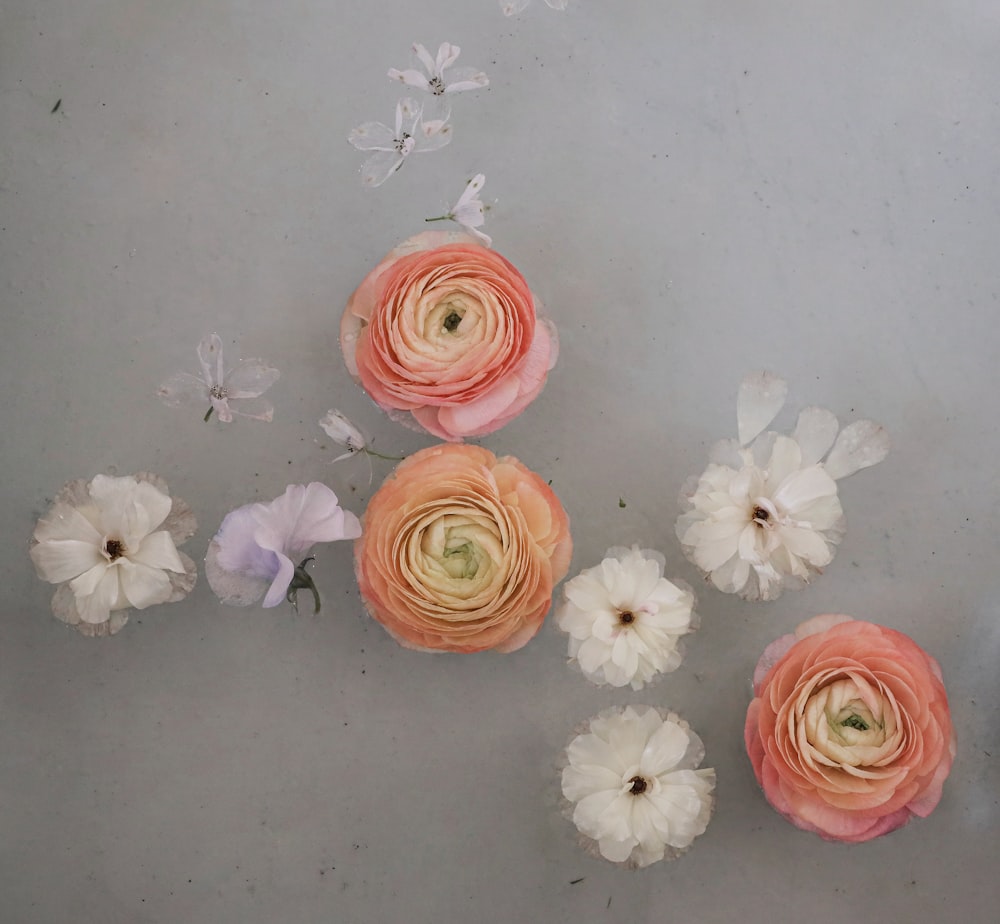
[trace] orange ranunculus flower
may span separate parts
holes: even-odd
[[[341,322],[341,347],[349,371],[383,409],[398,419],[412,422],[441,439],[452,441],[491,433],[511,421],[541,392],[558,352],[554,326],[536,316],[536,301],[524,278],[510,262],[469,235],[451,232],[424,232],[400,244],[369,274],[349,300]]]
[[[484,448],[460,444],[444,444],[421,450],[401,463],[370,501],[363,518],[363,532],[355,544],[356,575],[369,612],[406,648],[473,653],[489,649],[510,653],[526,644],[538,631],[550,607],[554,585],[566,575],[572,552],[568,518],[556,496],[541,478],[511,456],[498,458]]]
[[[835,841],[863,842],[905,825],[912,815],[927,816],[938,803],[955,755],[955,737],[940,668],[913,640],[897,631],[839,615],[822,615],[801,624],[794,634],[782,637],[766,648],[754,676],[755,697],[748,708],[744,740],[756,777],[771,805],[797,826]]]

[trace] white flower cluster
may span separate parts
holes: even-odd
[[[457,46],[446,42],[441,44],[434,58],[422,44],[413,43],[414,67],[406,70],[390,69],[387,74],[392,79],[427,93],[427,102],[421,103],[409,96],[397,102],[394,128],[379,122],[367,122],[349,132],[348,141],[359,150],[374,152],[362,166],[362,183],[370,188],[379,186],[398,170],[412,153],[438,150],[450,142],[452,136],[450,96],[456,93],[487,87],[489,82],[485,73],[473,68],[453,68],[461,49]]]
[[[787,383],[769,372],[749,375],[741,384],[737,404],[738,441],[722,441],[712,450],[710,466],[682,492],[681,503],[685,511],[677,521],[676,533],[688,558],[704,571],[718,589],[752,600],[774,600],[788,587],[801,586],[830,562],[846,527],[836,481],[884,459],[890,447],[885,428],[869,420],[859,420],[840,430],[838,420],[830,411],[815,407],[804,408],[790,437],[765,430],[785,404]]]
[[[705,755],[701,739],[675,713],[661,712],[650,706],[629,706],[623,709],[610,709],[589,720],[587,731],[574,738],[566,750],[567,765],[562,772],[562,793],[572,806],[573,823],[606,860],[642,867],[681,854],[706,830],[714,806],[715,769],[697,769]]]
[[[693,630],[693,594],[663,577],[664,558],[657,551],[633,548],[611,548],[601,564],[585,570],[564,585],[564,601],[556,613],[557,625],[569,635],[569,658],[578,662],[584,674],[593,682],[618,687],[629,685],[637,691],[660,673],[675,670],[682,661],[679,638]]]

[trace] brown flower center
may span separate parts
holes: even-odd
[[[631,785],[629,790],[630,794],[639,795],[645,792],[648,787],[648,783],[642,776],[636,775],[628,781]]]
[[[123,556],[126,552],[126,548],[124,544],[120,539],[114,538],[108,538],[105,543],[104,550],[112,562]]]
[[[771,516],[770,512],[765,508],[759,505],[753,507],[752,516],[753,521],[759,526],[766,526],[770,520]]]
[[[458,313],[453,311],[448,314],[443,323],[444,328],[449,332],[455,331],[461,322],[463,316]]]
[[[619,620],[621,624],[626,625],[632,624],[636,618],[634,613],[628,610],[626,610],[619,613]]]

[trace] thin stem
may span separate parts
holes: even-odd
[[[425,222],[447,221],[453,219],[454,215],[450,213],[444,215],[431,218],[425,218]]]
[[[363,451],[369,455],[387,461],[403,461],[407,456],[394,456],[383,454],[367,447],[363,447]]]
[[[308,589],[312,594],[314,601],[314,615],[319,614],[321,606],[319,593],[311,577],[306,570],[306,565],[315,559],[312,555],[302,561],[294,570],[293,578],[286,594],[286,599],[298,613],[297,600],[297,592],[302,589]]]
[[[209,409],[205,414],[203,418],[203,422],[208,422],[214,410],[214,406],[210,405]]]

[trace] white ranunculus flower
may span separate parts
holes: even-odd
[[[836,417],[829,411],[814,407],[803,409],[791,437],[763,431],[780,411],[788,391],[785,382],[768,372],[748,376],[741,385],[737,405],[739,441],[723,441],[713,451],[713,461],[680,500],[685,509],[675,528],[687,557],[708,575],[717,589],[749,599],[775,600],[787,586],[800,586],[831,562],[845,526],[836,480],[883,460],[890,447],[885,429],[869,420],[856,421],[840,431]]]
[[[566,751],[568,763],[562,773],[562,793],[572,805],[572,820],[583,835],[594,843],[603,858],[640,867],[681,854],[706,829],[714,807],[715,769],[697,769],[705,753],[700,739],[679,716],[647,706],[630,706],[623,709],[610,709],[589,720],[587,731],[573,739]]]
[[[98,475],[89,482],[78,480],[65,485],[46,516],[37,523],[30,554],[40,578],[60,586],[52,600],[55,616],[91,636],[115,634],[126,622],[128,608],[142,609],[155,604],[180,600],[194,587],[197,571],[194,562],[175,547],[193,534],[197,526],[193,514],[183,501],[170,497],[165,481],[147,472],[133,476],[117,477]]]
[[[680,637],[692,631],[694,595],[663,577],[664,558],[657,551],[633,548],[610,548],[601,564],[585,570],[564,585],[564,601],[556,613],[557,625],[569,635],[569,657],[577,661],[586,676],[595,683],[620,687],[630,684],[633,690],[638,690],[660,673],[675,670],[681,662]]]

